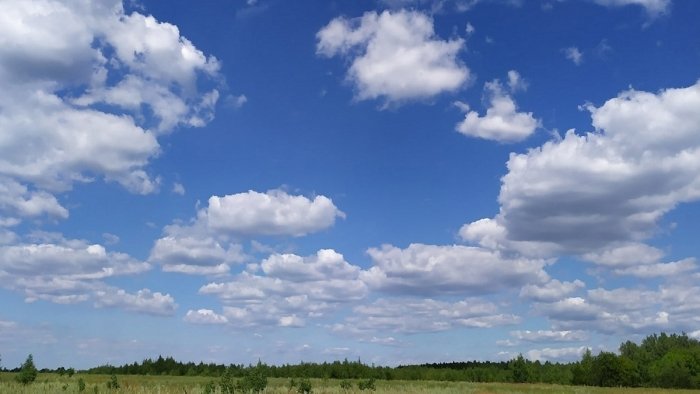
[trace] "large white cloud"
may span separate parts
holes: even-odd
[[[222,196],[212,196],[207,206],[199,209],[195,218],[188,224],[177,223],[165,227],[163,237],[156,241],[151,251],[149,261],[162,265],[164,271],[206,275],[220,275],[229,273],[231,264],[245,262],[251,258],[244,253],[239,241],[241,237],[268,236],[301,236],[320,231],[333,225],[337,217],[344,218],[345,214],[336,207],[330,198],[321,195],[310,198],[300,195],[291,195],[281,190],[271,190],[265,193],[252,191]],[[262,269],[283,270],[294,265],[295,261],[285,261],[284,264],[274,262],[276,258],[272,256],[270,261],[265,262]],[[295,259],[290,255],[283,255],[278,259]]]
[[[503,86],[499,80],[487,82],[484,87],[488,99],[489,105],[484,116],[480,116],[477,111],[470,111],[468,106],[463,106],[467,112],[464,120],[457,124],[456,129],[464,135],[503,142],[518,142],[530,136],[540,125],[539,120],[535,119],[531,113],[518,112],[516,103],[510,95],[525,86],[519,74],[512,69],[509,73],[509,80],[510,94],[504,90]]]
[[[122,289],[107,287],[107,288],[96,291],[94,296],[96,307],[108,307],[121,308],[130,311],[156,315],[173,315],[178,305],[175,302],[173,297],[168,294],[163,294],[159,292],[152,292],[148,289],[138,290],[135,294],[129,293]]]
[[[317,54],[329,57],[339,55],[353,59],[346,78],[355,86],[357,100],[384,98],[389,103],[395,103],[407,100],[428,98],[443,92],[457,90],[469,80],[470,74],[468,68],[459,62],[457,55],[464,45],[464,39],[443,40],[436,36],[431,17],[416,11],[398,10],[400,11],[368,12],[361,17],[350,19],[343,17],[334,19],[317,33]]]
[[[570,130],[563,139],[550,141],[523,154],[512,154],[507,164],[508,172],[503,178],[499,199],[501,211],[494,219],[483,219],[466,225],[459,231],[464,239],[493,248],[515,250],[527,254],[545,251],[552,255],[564,253],[585,254],[584,258],[603,265],[614,266],[635,264],[630,258],[636,256],[636,264],[655,264],[660,252],[639,243],[655,234],[660,218],[679,204],[698,200],[700,196],[700,111],[700,82],[685,88],[669,89],[654,93],[628,90],[598,107],[588,106],[595,131],[580,135]]]
[[[0,85],[3,89],[0,101],[0,177],[7,177],[29,190],[13,194],[0,204],[0,208],[10,216],[28,216],[42,211],[53,217],[66,217],[67,213],[50,193],[66,191],[76,182],[89,182],[97,178],[120,183],[134,193],[151,193],[159,188],[159,178],[147,173],[146,165],[160,152],[157,134],[171,131],[178,126],[201,126],[211,119],[218,92],[212,88],[202,91],[203,82],[217,83],[219,64],[215,58],[205,55],[181,34],[176,26],[136,12],[127,15],[120,1],[113,0],[105,2],[40,0],[36,1],[5,1],[0,4]]]
[[[107,284],[106,280],[113,277],[143,273],[151,268],[151,264],[137,260],[126,254],[108,251],[101,244],[91,244],[83,240],[65,239],[60,234],[38,233],[28,238],[27,242],[19,242],[0,246],[0,286],[23,293],[27,302],[42,300],[58,303],[77,303],[92,300],[97,307],[116,307],[131,311],[165,315],[172,314],[177,306],[170,295],[143,289],[135,294],[131,294]]]
[[[305,320],[322,317],[342,304],[363,299],[368,293],[368,289],[364,282],[359,279],[361,269],[347,262],[341,254],[329,249],[323,249],[313,255],[304,257],[292,254],[273,254],[259,264],[252,267],[254,271],[244,271],[229,282],[212,282],[200,287],[200,293],[217,296],[225,305],[222,314],[230,325],[239,327],[263,325],[300,326],[305,324]],[[221,323],[221,319],[208,319],[199,312],[193,312],[188,321],[202,323]],[[256,273],[256,268],[262,272]]]
[[[371,288],[391,293],[432,295],[441,294],[488,294],[530,283],[541,283],[548,280],[548,276],[544,270],[545,260],[506,257],[495,251],[477,247],[469,247],[457,245],[437,245],[411,244],[405,250],[390,245],[369,249],[368,252],[375,265],[368,270],[362,272],[361,277]]]
[[[337,217],[345,218],[345,214],[337,208],[329,198],[324,196],[316,196],[312,199],[299,195],[291,195],[281,190],[272,190],[265,193],[251,191],[221,197],[217,196],[212,196],[206,209],[200,210],[198,219],[206,222],[208,227],[212,230],[251,235],[284,235],[301,236],[324,229],[333,225]]]

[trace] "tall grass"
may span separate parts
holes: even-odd
[[[481,383],[426,381],[376,381],[376,391],[360,391],[357,387],[357,381],[352,381],[354,387],[349,390],[341,389],[341,380],[325,379],[311,379],[314,394],[522,394],[669,394],[700,393],[700,390],[675,390],[632,388],[607,388],[534,384]],[[218,387],[218,378],[154,376],[118,376],[120,388],[116,390],[108,390],[106,383],[110,380],[110,375],[89,375],[77,374],[71,378],[54,374],[39,374],[35,383],[25,386],[15,381],[13,373],[1,373],[0,378],[0,394],[29,394],[78,393],[78,379],[82,378],[86,384],[85,394],[92,394],[96,391],[105,394],[203,394],[206,382],[215,381]],[[288,388],[288,379],[271,379],[264,394],[296,394],[296,389]]]

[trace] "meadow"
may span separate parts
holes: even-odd
[[[700,390],[686,390],[647,388],[609,388],[539,384],[493,383],[452,382],[432,381],[390,381],[376,380],[376,391],[362,390],[357,389],[357,381],[353,381],[353,389],[342,389],[340,385],[341,381],[334,379],[311,379],[314,394],[356,394],[360,393],[391,394],[407,393],[412,394],[456,394],[460,393],[473,394],[517,394],[521,393],[534,394],[665,394],[700,393]],[[203,394],[207,383],[213,381],[218,383],[218,379],[206,377],[117,375],[120,387],[116,389],[108,389],[107,384],[110,380],[110,375],[78,374],[71,377],[40,373],[34,383],[24,386],[14,380],[15,373],[0,373],[0,393],[17,394],[60,393],[79,393],[78,380],[83,379],[85,386],[83,393],[147,393],[170,394]],[[288,394],[297,393],[297,388],[289,388],[289,379],[269,378],[267,388],[262,392],[268,394]]]

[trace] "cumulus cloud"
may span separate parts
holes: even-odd
[[[224,316],[216,313],[212,310],[208,309],[201,309],[197,310],[188,310],[185,317],[184,316],[184,321],[191,323],[198,324],[224,324],[228,323],[228,319]]]
[[[176,272],[190,274],[215,275],[228,273],[232,263],[240,263],[247,259],[239,244],[220,242],[209,236],[200,237],[195,234],[189,235],[178,232],[179,227],[175,226],[166,227],[167,235],[157,240],[150,253],[149,261],[161,265],[163,270],[167,272]]]
[[[415,11],[397,10],[399,11],[368,12],[359,18],[335,18],[317,33],[317,54],[328,57],[341,56],[351,59],[351,64],[347,74],[347,80],[356,88],[356,99],[361,100],[383,98],[388,103],[398,103],[408,100],[429,98],[442,92],[455,91],[464,85],[470,78],[469,69],[458,61],[457,55],[464,45],[464,39],[442,40],[435,34],[432,19],[423,13]]]
[[[531,113],[517,112],[517,106],[510,94],[505,91],[499,79],[486,83],[484,88],[488,97],[489,105],[485,115],[481,116],[475,111],[470,111],[468,105],[462,108],[467,112],[465,119],[456,125],[456,130],[464,135],[503,142],[518,142],[530,136],[540,125],[539,120],[535,119]],[[516,71],[512,70],[508,73],[508,85],[511,93],[526,89],[526,84]]]
[[[520,296],[531,300],[543,302],[559,300],[566,296],[568,296],[580,289],[585,288],[585,284],[579,280],[575,280],[572,282],[562,282],[556,279],[554,279],[542,285],[530,284],[526,285],[521,289]]]
[[[312,199],[299,195],[291,195],[281,190],[271,190],[266,193],[251,191],[221,197],[217,196],[210,197],[208,207],[198,212],[198,219],[206,222],[208,227],[216,231],[222,231],[241,234],[256,235],[282,235],[301,236],[324,229],[333,225],[337,217],[345,218],[345,214],[334,205],[331,199],[324,196],[316,196]]]
[[[98,290],[94,293],[95,307],[112,307],[124,309],[130,311],[154,315],[173,315],[177,307],[173,297],[168,294],[163,294],[159,292],[152,292],[148,289],[138,290],[135,294],[129,293],[122,289],[108,287],[104,289]]]
[[[544,282],[549,279],[544,269],[545,260],[506,257],[497,252],[483,248],[454,245],[436,245],[412,244],[404,250],[390,245],[369,249],[368,253],[374,262],[374,267],[362,272],[361,277],[371,288],[389,293],[434,295],[439,294],[482,294],[493,293],[503,289],[526,284]]]
[[[68,214],[52,194],[68,190],[77,182],[82,183],[100,179],[119,183],[132,192],[145,194],[158,191],[160,179],[148,173],[145,166],[161,151],[156,137],[179,126],[202,126],[211,120],[218,93],[215,89],[202,90],[203,84],[219,78],[219,63],[214,57],[205,55],[180,33],[176,26],[136,12],[127,15],[120,1],[115,0],[97,3],[82,1],[68,3],[48,0],[34,2],[8,1],[0,3],[0,83],[4,88],[0,100],[0,127],[4,137],[0,142],[0,184],[13,190],[0,204],[0,208],[21,217],[43,214],[64,219]]]
[[[570,297],[552,302],[542,302],[534,304],[534,311],[550,320],[555,330],[591,330],[605,334],[631,335],[656,331],[693,331],[700,321],[697,317],[700,310],[696,301],[700,295],[700,288],[692,281],[678,280],[660,286],[656,289],[634,288],[618,288],[608,289],[602,288],[590,289],[581,297]]]
[[[108,285],[105,280],[115,277],[143,273],[151,268],[150,264],[133,258],[127,254],[109,251],[101,244],[91,244],[83,240],[66,239],[59,234],[47,233],[35,233],[25,241],[0,246],[0,286],[23,293],[27,302],[42,300],[61,304],[77,303],[93,300],[95,307],[115,307],[131,311],[164,315],[171,314],[177,306],[170,295],[144,289],[133,294]]]
[[[205,275],[220,275],[228,273],[231,265],[246,262],[250,257],[245,254],[242,247],[236,240],[243,236],[301,236],[322,230],[333,225],[337,217],[344,218],[345,214],[336,207],[330,198],[323,196],[317,196],[310,198],[300,195],[291,195],[281,190],[271,190],[265,193],[252,191],[224,196],[211,196],[207,206],[198,210],[196,217],[192,219],[190,224],[173,224],[165,227],[163,236],[155,242],[148,261],[160,264],[164,271]]]
[[[394,298],[382,298],[368,304],[355,307],[352,314],[342,323],[336,323],[330,327],[331,331],[340,334],[363,338],[372,338],[377,333],[384,333],[388,332],[408,334],[413,333],[442,331],[455,328],[488,328],[519,323],[520,318],[514,314],[501,313],[499,306],[487,301],[476,298],[470,298],[455,302],[448,302],[429,299]]]
[[[552,348],[534,349],[530,350],[525,353],[525,357],[531,360],[547,361],[570,362],[575,361],[580,359],[582,354],[589,348],[585,346],[579,347]]]
[[[273,254],[259,264],[260,273],[245,271],[239,274],[231,282],[211,282],[201,287],[199,293],[217,296],[225,305],[222,312],[232,326],[242,327],[262,325],[276,325],[284,327],[296,327],[304,325],[306,320],[322,317],[342,304],[363,299],[368,293],[367,285],[359,279],[360,268],[347,262],[341,254],[329,249],[323,249],[313,255],[304,257],[292,254]]]
[[[512,154],[507,164],[508,172],[503,178],[499,198],[500,212],[494,219],[484,219],[465,225],[459,233],[463,238],[490,248],[514,250],[527,254],[547,251],[551,256],[566,253],[579,254],[602,265],[617,266],[652,262],[660,253],[640,242],[654,235],[660,218],[679,204],[699,200],[700,190],[700,113],[694,109],[700,107],[700,82],[689,87],[663,90],[657,93],[629,90],[606,102],[601,107],[585,106],[591,114],[595,131],[580,135],[570,130],[562,140],[554,140],[522,154]]]

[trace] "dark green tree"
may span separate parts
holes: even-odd
[[[29,384],[34,382],[38,374],[38,372],[33,361],[33,357],[30,353],[27,358],[20,368],[19,373],[16,378],[19,382],[25,385]]]
[[[515,359],[511,360],[510,364],[510,368],[512,372],[513,376],[513,381],[517,383],[525,383],[530,381],[530,372],[528,367],[528,363],[525,359],[521,353]]]

